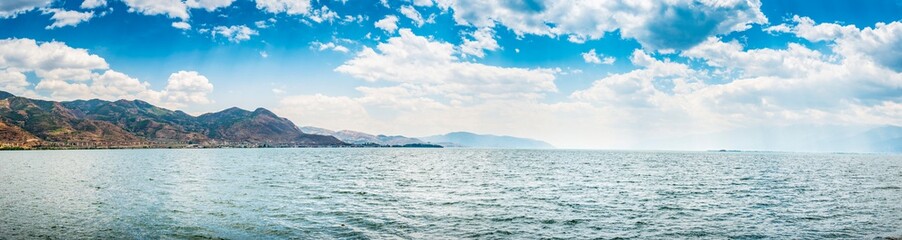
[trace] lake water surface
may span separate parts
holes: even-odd
[[[902,236],[902,156],[873,154],[727,153],[679,152],[629,152],[542,150],[413,149],[163,149],[155,150],[0,151],[0,239],[41,238],[197,238],[408,239],[478,238],[482,239],[585,238],[807,238],[877,238]]]

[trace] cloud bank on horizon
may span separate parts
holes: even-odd
[[[0,90],[30,97],[57,100],[86,99],[140,99],[167,107],[194,112],[212,111],[235,105],[248,108],[267,107],[301,125],[423,137],[457,130],[529,137],[545,140],[560,147],[595,148],[678,148],[701,149],[719,146],[674,143],[688,137],[760,129],[783,129],[795,126],[820,126],[824,128],[868,128],[902,123],[902,0],[856,2],[846,1],[671,0],[667,1],[586,0],[403,0],[399,1],[327,0],[15,0],[0,3]]]

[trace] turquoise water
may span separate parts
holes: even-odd
[[[534,150],[414,149],[186,149],[182,150],[109,150],[0,152],[0,239],[41,238],[187,238],[420,239],[477,238],[483,239],[594,238],[876,238],[902,235],[902,155],[759,153],[641,152]]]

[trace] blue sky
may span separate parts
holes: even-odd
[[[423,137],[457,130],[540,138],[562,147],[587,148],[706,148],[710,145],[680,145],[672,140],[686,137],[812,125],[828,128],[864,128],[902,123],[902,1],[838,1],[676,0],[672,1],[416,0],[407,1],[309,0],[17,0],[0,2],[0,89],[25,96],[56,100],[89,98],[142,100],[196,114],[237,106],[248,109],[267,107],[301,125]]]

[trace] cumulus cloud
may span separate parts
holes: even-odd
[[[630,1],[584,1],[576,0],[554,1],[549,0],[529,1],[438,0],[439,6],[446,9],[453,9],[454,20],[459,24],[480,27],[492,27],[499,24],[510,29],[519,35],[528,34],[551,36],[568,35],[571,41],[581,42],[587,39],[597,39],[603,37],[605,33],[620,30],[623,37],[637,39],[645,48],[656,49],[687,49],[703,41],[709,36],[745,30],[752,24],[766,23],[767,19],[760,10],[761,3],[757,0],[714,1],[710,0],[701,1],[685,0],[652,2]]]
[[[665,93],[656,84],[655,80],[665,79],[679,85],[674,88],[685,88],[690,84],[699,82],[692,77],[698,73],[683,64],[657,61],[642,50],[635,50],[630,60],[636,65],[643,66],[644,68],[626,73],[611,75],[595,82],[590,88],[572,93],[571,98],[578,100],[596,103],[604,105],[623,107],[651,107],[666,100],[664,98]]]
[[[208,11],[213,11],[219,8],[226,7],[230,6],[235,0],[187,0],[185,3],[187,7],[194,8],[202,8]]]
[[[5,70],[0,70],[0,89],[14,94],[21,95],[34,95],[29,93],[28,87],[31,85],[27,80],[26,76],[22,73],[15,70],[7,69]]]
[[[151,89],[150,84],[111,69],[104,59],[96,55],[88,53],[85,49],[72,48],[61,42],[49,42],[39,43],[31,39],[0,39],[0,88],[24,96],[62,100],[98,98],[107,100],[128,99],[140,99],[167,107],[181,107],[190,104],[200,104],[211,103],[206,95],[212,91],[212,86],[206,78],[195,72],[179,72],[172,75],[166,88],[161,91]],[[35,73],[37,84],[32,88],[32,84],[28,82],[27,73]]]
[[[211,32],[214,37],[219,36],[226,37],[230,42],[234,42],[236,43],[250,39],[252,35],[257,35],[258,33],[257,31],[243,25],[238,25],[234,26],[217,26],[213,28]]]
[[[416,89],[418,93],[433,94],[460,101],[467,101],[479,98],[503,98],[507,97],[532,98],[540,96],[544,93],[556,91],[554,71],[546,69],[505,68],[467,62],[462,62],[456,57],[458,53],[451,43],[433,41],[424,37],[413,34],[410,29],[399,29],[400,36],[391,38],[377,46],[375,50],[366,47],[352,59],[335,69],[336,71],[369,81],[383,81],[399,83],[400,87]]]
[[[431,0],[414,0],[413,3],[416,6],[428,7],[433,5],[433,1]]]
[[[50,25],[44,28],[47,29],[51,29],[68,26],[76,26],[80,23],[89,21],[90,19],[94,17],[94,12],[82,12],[59,9],[46,9],[43,14],[52,14],[51,18],[54,22]]]
[[[316,9],[310,14],[309,18],[315,22],[319,23],[326,22],[332,22],[339,17],[337,13],[331,10],[326,6],[322,6],[320,9]]]
[[[480,28],[471,34],[472,40],[465,37],[462,39],[462,43],[460,47],[462,53],[468,55],[479,57],[484,57],[486,50],[490,51],[494,51],[500,48],[497,42],[494,38],[494,31],[490,28]]]
[[[900,116],[888,117],[886,113],[876,114],[881,109],[891,109],[902,100],[902,74],[872,60],[864,59],[837,51],[838,56],[830,56],[797,44],[791,44],[785,49],[747,49],[736,41],[723,42],[719,38],[713,37],[680,55],[701,60],[714,71],[693,69],[686,64],[657,59],[640,50],[635,51],[630,60],[641,68],[625,73],[611,75],[595,81],[591,87],[571,93],[570,100],[591,104],[600,109],[619,111],[622,117],[644,119],[649,126],[667,126],[663,128],[697,125],[718,126],[727,128],[743,125],[785,126],[795,124],[830,124],[899,125]],[[666,122],[654,122],[656,119],[666,119]]]
[[[146,15],[164,15],[170,18],[177,18],[183,20],[189,19],[189,10],[193,8],[201,8],[207,11],[213,11],[217,9],[230,6],[235,0],[121,0],[129,7],[128,12],[137,12]],[[90,8],[102,6],[106,4],[105,0],[96,1],[94,0],[89,0],[82,3],[82,8]]]
[[[421,26],[426,22],[417,10],[411,6],[405,5],[400,8],[400,12],[405,16],[410,19],[418,26]]]
[[[256,0],[256,8],[272,13],[276,14],[283,13],[290,15],[304,15],[309,13],[311,7],[310,0]]]
[[[389,15],[384,18],[374,23],[375,27],[385,30],[387,32],[392,33],[396,30],[398,29],[397,23],[399,19],[398,18],[397,16],[393,15]]]
[[[187,30],[191,29],[191,25],[188,23],[183,21],[181,22],[174,22],[170,25],[173,27],[178,29]]]
[[[791,21],[796,25],[792,26],[785,23],[778,25],[765,28],[764,31],[772,33],[793,33],[802,38],[812,41],[820,41],[833,40],[845,35],[851,34],[859,30],[855,27],[850,25],[848,26],[844,26],[832,23],[816,24],[811,18],[794,15]]]
[[[213,86],[207,78],[194,71],[179,71],[170,75],[167,85],[161,93],[164,97],[163,101],[180,105],[193,104],[207,104],[212,102],[207,95],[213,91]]]
[[[451,44],[416,35],[409,29],[399,29],[399,36],[390,38],[373,49],[365,47],[352,58],[334,70],[375,84],[379,86],[362,86],[355,88],[361,95],[357,97],[330,96],[319,94],[288,96],[282,99],[275,110],[300,124],[339,129],[369,129],[383,133],[402,132],[409,134],[433,134],[451,128],[484,132],[491,128],[506,130],[513,128],[532,129],[518,124],[517,117],[539,118],[536,112],[527,109],[545,108],[536,102],[545,94],[558,91],[554,83],[556,70],[544,69],[507,68],[462,61],[456,57],[461,55],[460,49]],[[489,117],[494,121],[484,121]],[[412,126],[416,132],[411,132]]]
[[[749,48],[739,41],[710,36],[691,47],[676,53],[663,53],[651,49],[635,50],[628,60],[638,69],[600,77],[588,87],[571,92],[565,100],[551,101],[544,95],[557,91],[554,80],[563,70],[508,68],[468,62],[458,58],[467,55],[464,47],[413,34],[410,29],[399,29],[398,34],[373,48],[366,48],[334,70],[375,84],[357,88],[357,97],[314,95],[289,96],[282,100],[277,110],[302,124],[327,126],[331,128],[358,128],[382,132],[427,135],[454,129],[538,137],[567,146],[615,147],[664,146],[647,143],[651,139],[677,139],[745,128],[767,128],[802,125],[902,125],[902,75],[892,64],[897,58],[898,22],[848,30],[848,26],[839,26],[840,31],[820,31],[827,34],[801,34],[815,41],[827,41],[830,52],[793,43],[779,49]],[[607,57],[591,49],[581,55],[585,62],[603,64]],[[329,119],[344,119],[338,122],[304,117],[305,111],[335,114]],[[337,112],[316,110],[324,104],[336,104],[352,110]],[[795,26],[787,23],[786,28],[792,30]]]
[[[784,77],[795,77],[809,75],[829,64],[827,57],[817,51],[809,49],[799,44],[789,43],[786,50],[764,49],[755,49],[743,51],[744,47],[737,41],[723,42],[718,38],[711,38],[705,42],[689,50],[683,52],[682,55],[687,57],[701,59],[711,66],[718,67],[730,73],[745,77],[775,76]]]
[[[898,22],[893,22],[888,24],[878,23],[874,28],[868,27],[849,35],[845,35],[841,38],[837,39],[835,50],[847,56],[860,55],[867,57],[882,65],[892,69],[898,72],[902,72],[902,23]]]
[[[616,58],[612,57],[605,57],[604,55],[600,55],[596,53],[595,49],[592,49],[588,52],[582,53],[581,55],[584,60],[586,63],[599,64],[604,64],[609,65],[613,64],[616,60]]]
[[[414,126],[423,134],[432,134],[448,128],[465,129],[464,126],[477,126],[480,120],[487,118],[506,119],[510,116],[500,113],[512,111],[509,105],[515,102],[521,106],[526,102],[535,102],[545,93],[557,91],[554,81],[554,70],[544,69],[507,68],[460,61],[457,57],[462,53],[452,44],[433,40],[413,34],[409,29],[399,29],[399,37],[393,37],[371,49],[366,47],[334,71],[372,82],[383,82],[380,87],[357,87],[360,97],[328,96],[319,94],[290,96],[284,97],[275,110],[301,124],[340,129],[345,128],[357,128],[377,130],[383,133],[399,132],[402,126]],[[481,116],[488,112],[501,115]],[[483,124],[488,128],[497,125]],[[499,101],[507,104],[496,105]]]
[[[9,18],[16,17],[16,15],[38,8],[49,6],[52,0],[12,0],[10,1],[0,1],[0,18]]]
[[[86,9],[91,9],[105,6],[107,5],[107,1],[105,0],[84,0],[80,6],[81,8]]]
[[[801,38],[814,42],[824,41],[836,43],[832,49],[846,57],[858,57],[869,58],[878,63],[897,71],[902,71],[902,23],[896,21],[889,23],[878,23],[873,27],[867,27],[860,29],[853,25],[841,25],[833,23],[823,23],[817,24],[811,19],[807,17],[793,16],[791,25],[785,23],[774,27],[766,28],[765,31],[791,33]]]
[[[187,6],[184,1],[178,0],[121,0],[129,7],[128,12],[138,12],[147,15],[165,15],[171,18],[179,18],[186,21],[189,17]]]
[[[324,43],[316,41],[312,42],[314,43],[311,43],[311,47],[320,51],[330,50],[339,52],[346,53],[350,51],[347,47],[337,44],[333,42]]]
[[[38,44],[35,40],[29,39],[5,39],[0,41],[0,65],[7,69],[15,69],[27,71],[47,71],[57,69],[86,69],[90,70],[103,69],[107,69],[108,65],[104,59],[96,55],[90,54],[84,49],[71,48],[60,42],[49,42]]]

